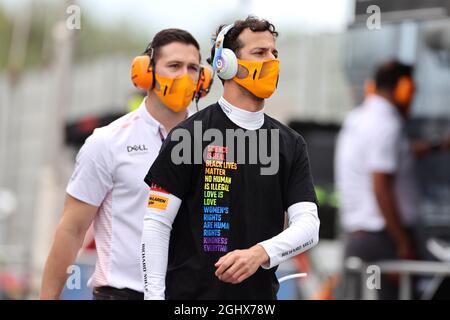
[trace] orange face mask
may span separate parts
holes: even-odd
[[[237,83],[258,97],[265,99],[270,97],[276,89],[279,76],[279,60],[275,59],[263,61],[248,61],[237,59],[239,65],[237,75],[232,79]]]
[[[188,106],[194,97],[197,86],[197,83],[193,81],[188,74],[175,78],[171,78],[165,77],[155,74],[156,81],[154,91],[164,105],[165,105],[173,111],[176,112],[184,111]]]

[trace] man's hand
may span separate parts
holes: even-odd
[[[269,257],[264,248],[260,245],[256,245],[248,249],[242,250],[235,250],[221,257],[215,264],[216,269],[215,275],[222,281],[234,284],[240,283],[255,273],[261,265],[269,261]]]
[[[410,259],[414,257],[413,247],[410,238],[402,225],[401,220],[397,206],[395,196],[393,189],[393,181],[394,177],[393,175],[380,172],[374,172],[372,175],[375,195],[382,214],[386,224],[386,228],[396,245],[397,253],[400,259]]]

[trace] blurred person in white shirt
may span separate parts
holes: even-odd
[[[389,259],[406,259],[417,258],[417,248],[415,244],[414,229],[417,218],[417,207],[418,191],[414,174],[414,155],[423,156],[431,151],[432,145],[425,141],[410,142],[406,136],[405,121],[408,117],[415,90],[412,66],[394,60],[385,62],[377,68],[374,78],[374,86],[362,105],[351,112],[345,120],[337,142],[335,161],[336,183],[340,198],[340,215],[342,228],[346,234],[345,245],[345,257],[356,256],[367,262]],[[396,299],[397,283],[383,277],[381,289],[379,293],[381,299]]]

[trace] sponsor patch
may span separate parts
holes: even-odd
[[[152,194],[150,194],[148,204],[148,208],[153,208],[157,209],[164,210],[167,208],[168,200],[170,200],[166,197],[163,197],[158,195]]]

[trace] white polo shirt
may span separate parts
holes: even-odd
[[[394,175],[394,191],[400,216],[404,225],[408,226],[414,224],[416,217],[416,209],[417,191],[413,165],[414,160],[404,128],[404,120],[400,114],[390,102],[380,96],[375,95],[366,99],[362,105],[351,112],[345,120],[337,142],[335,158],[335,178],[340,201],[340,217],[343,228],[348,232],[359,230],[374,231],[379,231],[385,228],[385,222],[374,193],[371,173],[376,172],[382,172]]]
[[[137,110],[127,114],[106,126],[95,130],[93,134],[87,139],[77,156],[75,169],[66,190],[71,196],[89,204],[100,207],[94,221],[95,238],[98,257],[94,273],[87,283],[90,287],[109,286],[117,288],[127,288],[142,292],[143,288],[140,264],[140,249],[143,219],[147,207],[148,187],[144,182],[144,178],[159,152],[162,142],[161,134],[165,135],[164,128],[147,111],[144,101]]]

